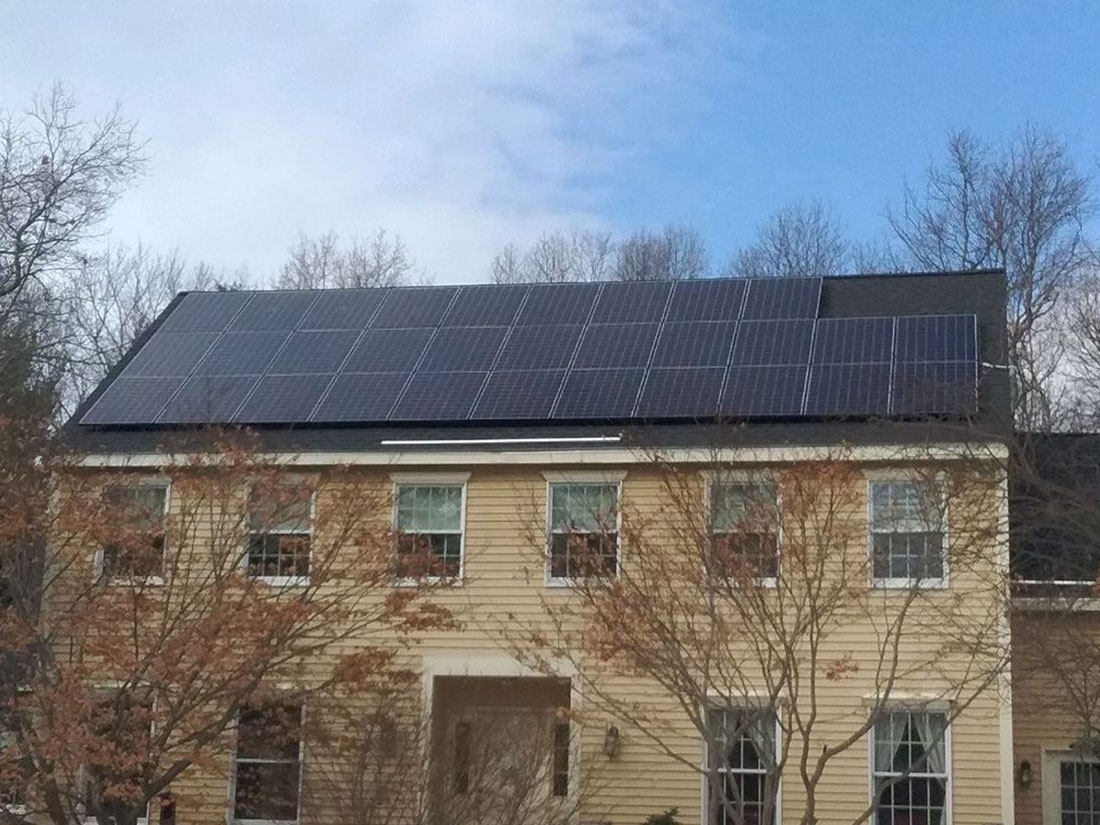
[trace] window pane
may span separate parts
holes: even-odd
[[[569,532],[552,534],[551,541],[550,576],[555,577],[568,577],[572,578],[589,575],[603,575],[612,576],[617,574],[617,533],[580,533]]]
[[[238,819],[283,820],[297,820],[298,813],[299,764],[295,761],[278,763],[259,763],[241,762],[237,764],[234,816]]]
[[[142,484],[132,485],[111,485],[104,490],[104,502],[113,510],[119,510],[128,523],[136,529],[156,529],[162,526],[168,487],[162,485]]]
[[[461,534],[428,533],[430,534],[407,534],[399,536],[397,542],[398,554],[396,575],[403,578],[415,578],[423,576],[459,576],[461,569],[461,560],[462,538]]]
[[[398,488],[397,519],[397,527],[402,532],[448,532],[457,533],[461,531],[461,521],[462,487],[458,485],[403,485]]]
[[[937,484],[921,481],[889,481],[873,483],[871,488],[872,504],[872,526],[874,530],[907,532],[937,531],[941,529],[942,494]]]
[[[713,485],[711,489],[712,529],[716,532],[768,532],[776,530],[778,524],[777,495],[774,486],[760,483],[723,483]]]
[[[308,532],[310,527],[312,494],[310,490],[302,485],[280,484],[251,488],[249,494],[249,518],[250,528],[257,531]]]
[[[247,707],[241,710],[238,725],[237,757],[241,759],[280,759],[297,761],[299,754],[299,745],[301,706],[292,704],[255,707]]]
[[[309,576],[310,563],[311,540],[309,535],[297,535],[277,533],[261,533],[250,535],[247,562],[249,574],[258,577],[288,577],[303,578]]]
[[[551,485],[551,530],[571,530],[585,532],[610,531],[617,529],[617,484],[579,484],[568,483]]]
[[[149,577],[163,574],[165,541],[164,526],[167,487],[162,485],[136,484],[132,485],[113,485],[104,489],[104,502],[109,510],[108,518],[113,530],[102,548],[103,574],[109,578],[120,577]]]

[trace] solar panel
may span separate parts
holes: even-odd
[[[419,421],[446,420],[460,420],[468,417],[487,375],[485,372],[419,372],[414,374],[391,415],[391,420]]]
[[[890,317],[880,318],[839,318],[818,320],[815,335],[813,362],[818,363],[838,364],[847,363],[890,363],[892,356],[894,328],[894,319]]]
[[[708,279],[679,282],[675,284],[667,316],[667,321],[736,321],[740,316],[748,281],[733,279],[709,280]]]
[[[587,327],[580,342],[573,365],[578,368],[619,367],[646,366],[660,325],[638,323],[634,324],[592,324]]]
[[[906,363],[923,362],[974,361],[976,357],[976,317],[972,315],[943,315],[939,316],[902,316],[897,319],[897,361]]]
[[[977,366],[975,361],[968,362],[898,364],[895,368],[893,383],[892,412],[901,415],[950,414],[970,414],[976,410]]]
[[[316,422],[347,422],[351,421],[368,422],[385,421],[408,379],[407,373],[345,373],[338,376],[311,419]]]
[[[365,328],[373,315],[389,293],[388,289],[343,289],[321,292],[314,304],[305,315],[299,330],[361,330]]]
[[[822,282],[822,278],[756,278],[750,280],[742,317],[747,320],[762,319],[807,318],[812,319],[817,317]]]
[[[813,365],[807,391],[805,412],[809,415],[836,416],[863,415],[886,415],[889,411],[890,379],[891,369],[889,364],[842,364],[838,365]]]
[[[173,424],[220,423],[229,420],[259,379],[259,375],[229,376],[196,375],[189,379],[169,402],[158,420],[162,423]]]
[[[358,336],[355,331],[314,331],[294,333],[269,368],[270,373],[281,374],[333,373],[337,371],[349,353]]]
[[[774,320],[770,321],[748,321],[739,323],[733,349],[731,365],[738,366],[805,364],[809,362],[814,323],[810,320]]]
[[[510,326],[515,318],[520,305],[528,289],[526,285],[484,285],[480,286],[464,286],[446,315],[444,323],[449,326]]]
[[[439,372],[487,370],[491,367],[508,331],[508,327],[440,327],[430,345],[418,369]]]
[[[700,369],[686,368],[661,368],[649,370],[636,410],[637,415],[650,418],[667,417],[711,417],[716,416],[725,368],[713,367]]]
[[[553,413],[553,418],[572,419],[599,418],[625,418],[631,415],[645,371],[641,369],[573,369],[568,374]]]
[[[126,367],[123,374],[128,377],[143,376],[187,376],[205,354],[217,337],[217,333],[161,333],[152,337],[142,348]]]
[[[225,293],[221,292],[210,293],[197,292],[186,295],[164,321],[158,330],[158,334],[162,332],[221,332],[250,298],[250,293],[238,292]]]
[[[664,323],[653,356],[652,367],[726,366],[729,361],[732,343],[736,329],[736,322],[685,322],[685,323]]]
[[[662,319],[672,286],[670,282],[647,281],[649,282],[617,282],[604,284],[598,299],[591,319],[592,323],[616,323],[655,322]]]
[[[719,408],[722,415],[736,418],[752,416],[792,416],[801,414],[803,398],[808,367],[803,365],[781,366],[737,366],[729,369]]]
[[[81,422],[89,424],[147,424],[155,421],[158,414],[180,384],[179,377],[145,377],[135,378],[119,377],[112,382],[83,417]]]
[[[202,374],[209,375],[258,374],[264,372],[282,345],[290,337],[288,332],[229,332],[221,336],[198,366],[197,371]]]
[[[249,331],[292,330],[302,322],[306,312],[319,295],[315,291],[301,291],[299,292],[257,292],[229,326],[231,330],[241,332]]]
[[[586,323],[600,289],[600,284],[567,283],[565,284],[543,284],[530,286],[528,296],[516,320],[516,326],[542,325],[579,324]]]
[[[419,327],[433,327],[439,325],[458,289],[457,287],[408,287],[392,289],[387,298],[371,322],[371,329]]]
[[[494,371],[490,376],[474,409],[471,417],[475,419],[544,419],[549,416],[565,373],[561,368],[556,370]]]
[[[554,369],[568,366],[583,329],[581,325],[555,325],[553,326],[530,326],[513,328],[502,349],[496,366],[497,370],[536,369]]]
[[[424,351],[435,330],[431,328],[413,328],[411,329],[397,329],[367,330],[353,349],[343,369],[346,372],[406,372],[412,369]]]
[[[308,421],[311,413],[334,376],[330,375],[266,375],[257,385],[236,415],[235,420],[244,423],[292,423]]]

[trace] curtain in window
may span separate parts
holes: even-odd
[[[617,486],[609,484],[558,484],[552,488],[551,530],[571,530],[581,532],[612,532],[616,531],[617,493]]]
[[[459,532],[461,523],[462,486],[452,485],[447,486],[439,485],[434,486],[418,485],[416,486],[401,486],[398,493],[398,525],[401,530],[407,532]]]
[[[944,715],[937,713],[916,713],[911,716],[918,735],[925,749],[927,764],[921,770],[928,773],[941,774],[946,774],[945,733],[946,721]]]

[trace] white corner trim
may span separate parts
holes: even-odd
[[[471,472],[441,472],[425,471],[421,472],[409,471],[407,472],[395,472],[390,474],[391,481],[396,484],[428,484],[455,485],[468,483]]]
[[[566,470],[564,471],[543,471],[544,478],[551,483],[618,483],[627,477],[627,470]]]

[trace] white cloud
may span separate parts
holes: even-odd
[[[0,80],[0,106],[23,100],[33,88],[58,79],[72,85],[90,109],[121,98],[128,114],[140,120],[154,155],[150,174],[120,204],[110,223],[116,237],[178,247],[186,255],[232,269],[242,263],[258,274],[274,270],[298,231],[363,233],[380,226],[402,235],[413,257],[440,282],[484,280],[491,255],[508,241],[525,242],[544,230],[573,225],[615,225],[605,208],[625,165],[688,133],[699,112],[700,85],[740,46],[715,7],[658,2],[559,0],[549,3],[464,0],[434,3],[116,5],[106,14],[102,7],[35,4],[0,39],[14,72]]]

